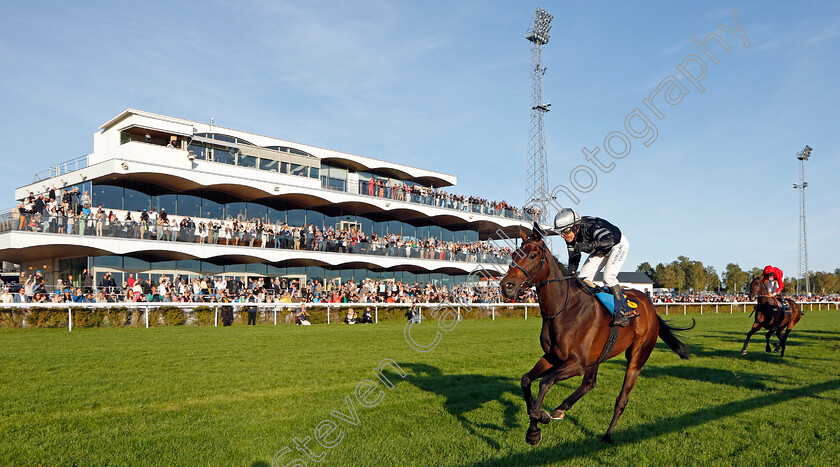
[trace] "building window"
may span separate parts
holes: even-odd
[[[260,158],[259,165],[259,169],[266,171],[275,172],[279,172],[279,161],[271,159],[264,158]]]
[[[243,202],[235,202],[226,204],[226,218],[229,220],[238,219],[241,221],[247,220],[246,213],[246,209],[247,203]]]
[[[251,168],[256,168],[257,164],[257,157],[253,156],[241,155],[239,155],[238,165],[242,167]]]
[[[306,177],[307,175],[307,170],[308,166],[292,163],[291,164],[291,174],[293,175]]]
[[[202,160],[206,160],[208,150],[204,145],[198,144],[190,144],[188,147],[188,151],[194,155],[198,159]]]
[[[224,205],[216,202],[212,200],[205,198],[201,198],[201,217],[212,219],[222,219],[224,211]]]
[[[177,203],[178,211],[178,215],[182,216],[199,217],[201,213],[200,208],[201,202],[201,198],[191,195],[179,194]]]
[[[124,193],[124,204],[123,209],[130,211],[140,211],[150,208],[150,196],[139,191],[128,188],[125,188]]]
[[[104,185],[94,184],[91,195],[92,199],[92,205],[97,206],[101,205],[106,208],[113,209],[123,209],[123,188],[121,187],[110,185]]]
[[[213,161],[215,162],[227,164],[234,165],[236,160],[235,158],[234,149],[226,148],[219,148],[217,147],[213,149]]]
[[[177,213],[177,194],[165,194],[163,195],[159,195],[152,198],[152,205],[159,212],[165,209],[168,214],[173,214],[173,215]]]

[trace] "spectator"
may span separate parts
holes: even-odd
[[[355,324],[357,318],[355,310],[353,308],[349,308],[346,315],[345,319],[345,323],[348,324]]]
[[[247,325],[256,325],[256,318],[258,309],[255,304],[259,302],[258,297],[253,294],[254,293],[249,293],[247,298],[247,302],[252,305],[246,307],[248,314],[248,321]]]
[[[3,292],[0,296],[0,303],[13,303],[15,300],[14,296],[10,292],[8,287],[4,287]]]
[[[301,325],[308,326],[312,324],[308,321],[309,317],[309,313],[306,309],[306,304],[302,302],[296,314],[295,322],[297,325]]]

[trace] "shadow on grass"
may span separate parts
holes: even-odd
[[[789,339],[797,336],[802,340],[823,341],[827,339],[837,339],[837,330],[824,330],[802,329],[800,321],[792,330]],[[706,330],[701,336],[703,337],[718,338],[734,342],[743,341],[752,324],[751,322],[750,325],[744,326],[743,330],[734,331],[714,330]],[[755,334],[756,337],[760,335],[763,337],[767,329],[762,329]]]
[[[781,391],[701,409],[683,415],[663,418],[656,421],[635,426],[626,430],[621,430],[620,425],[614,436],[615,444],[611,445],[591,438],[532,449],[525,452],[512,454],[504,457],[470,465],[483,466],[538,465],[552,465],[575,459],[585,459],[597,452],[610,449],[617,445],[629,444],[684,430],[716,420],[737,415],[752,410],[771,406],[797,399],[815,396],[824,392],[840,389],[840,378],[797,388]]]
[[[480,438],[493,448],[500,449],[501,445],[494,439],[479,432],[479,428],[501,431],[520,426],[516,421],[518,412],[524,408],[524,404],[514,403],[503,395],[510,394],[520,400],[522,394],[519,379],[470,374],[445,375],[440,369],[430,365],[414,363],[398,363],[410,373],[406,381],[424,391],[435,393],[445,398],[444,409],[458,420],[469,433]],[[484,404],[493,401],[499,402],[503,407],[504,426],[491,423],[480,423],[472,421],[465,415],[474,410],[481,408]]]
[[[668,376],[687,380],[720,384],[757,390],[767,390],[766,382],[779,382],[779,380],[764,374],[737,372],[726,370],[711,368],[684,366],[657,367],[648,365],[642,369],[641,377],[646,378],[652,378]]]
[[[727,349],[707,347],[697,344],[690,344],[694,356],[705,357],[746,358],[753,360],[759,360],[778,363],[784,363],[790,359],[825,360],[831,360],[812,357],[803,357],[791,352],[797,348],[823,345],[830,348],[840,342],[837,333],[833,331],[801,330],[794,328],[791,332],[786,344],[787,349],[785,358],[780,358],[778,353],[766,353],[765,348],[767,331],[763,329],[752,336],[749,344],[747,357],[742,357],[740,354],[747,332],[729,331],[711,331],[698,336],[718,340],[727,343]],[[775,332],[771,335],[770,344],[772,349],[778,344],[778,338]]]

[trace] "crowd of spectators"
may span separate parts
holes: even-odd
[[[159,213],[153,208],[136,213],[128,211],[118,216],[113,210],[106,211],[101,205],[95,208],[91,207],[89,194],[85,190],[84,194],[65,194],[62,204],[57,201],[53,192],[46,196],[31,194],[12,211],[11,229],[64,234],[86,235],[255,247],[292,249],[344,253],[356,253],[460,261],[506,263],[511,252],[510,248],[483,241],[469,242],[444,241],[436,238],[414,238],[393,234],[379,235],[375,233],[368,234],[354,227],[342,229],[313,225],[293,226],[268,222],[262,218],[222,220],[195,220],[188,216],[177,219],[162,209]]]
[[[651,297],[654,304],[665,303],[698,303],[702,302],[706,303],[711,302],[721,303],[742,302],[750,302],[747,295],[743,294],[733,294],[711,293],[699,294],[701,293],[675,294],[654,293]]]
[[[495,284],[450,285],[366,279],[359,282],[351,281],[341,283],[337,280],[325,281],[310,279],[302,282],[298,279],[251,277],[246,281],[240,278],[219,276],[187,277],[179,275],[174,278],[163,276],[156,282],[145,279],[135,279],[133,273],[121,284],[117,284],[108,272],[96,284],[90,271],[86,269],[78,277],[70,276],[60,279],[53,285],[48,285],[40,271],[31,274],[21,273],[19,281],[5,284],[0,279],[0,303],[54,303],[173,302],[204,303],[227,302],[300,303],[318,304],[323,303],[397,303],[401,304],[424,303],[501,303],[509,301],[501,296],[499,287]],[[655,293],[651,298],[655,304],[730,303],[755,303],[745,294],[669,294]],[[839,302],[840,295],[787,296],[798,302]],[[517,300],[518,303],[536,303],[533,289],[526,289]]]
[[[430,205],[471,212],[500,216],[519,218],[523,212],[529,215],[528,220],[535,220],[540,214],[540,210],[533,207],[527,207],[522,210],[504,201],[490,201],[481,197],[453,194],[442,190],[420,185],[405,184],[381,179],[371,179],[370,181],[362,182],[359,188],[360,193],[370,196]]]
[[[676,294],[672,294],[654,293],[651,297],[654,304],[677,303],[682,304],[689,303],[754,303],[755,299],[750,300],[747,294],[702,293]],[[803,295],[790,295],[784,294],[784,297],[790,298],[797,302],[833,302],[840,301],[840,295],[836,294],[814,295],[809,296]]]
[[[454,285],[407,283],[367,279],[360,282],[348,281],[344,283],[311,279],[301,283],[299,279],[251,277],[246,281],[239,278],[219,276],[191,277],[177,276],[173,279],[163,275],[156,283],[146,279],[135,279],[133,273],[120,285],[116,283],[108,272],[94,285],[93,277],[86,268],[80,277],[59,279],[54,286],[47,285],[40,270],[31,275],[21,273],[19,285],[2,284],[3,292],[0,296],[0,303],[42,303],[183,302],[198,303],[251,301],[281,303],[497,303],[504,302],[497,285]],[[531,290],[524,292],[518,301],[532,303],[536,300]]]

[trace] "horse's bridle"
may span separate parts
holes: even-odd
[[[511,266],[520,270],[525,274],[526,278],[520,285],[520,287],[527,286],[534,286],[538,293],[537,297],[539,298],[539,289],[549,283],[565,281],[578,278],[574,275],[550,279],[534,283],[533,282],[540,273],[542,269],[547,263],[546,259],[548,254],[547,248],[544,243],[539,242],[532,240],[526,240],[521,244],[520,249],[529,244],[534,244],[540,249],[541,255],[540,259],[536,267],[528,271],[511,259]],[[543,316],[543,320],[548,320],[555,317],[565,310],[569,302],[571,285],[569,284],[565,301],[563,307],[556,313],[548,317]]]

